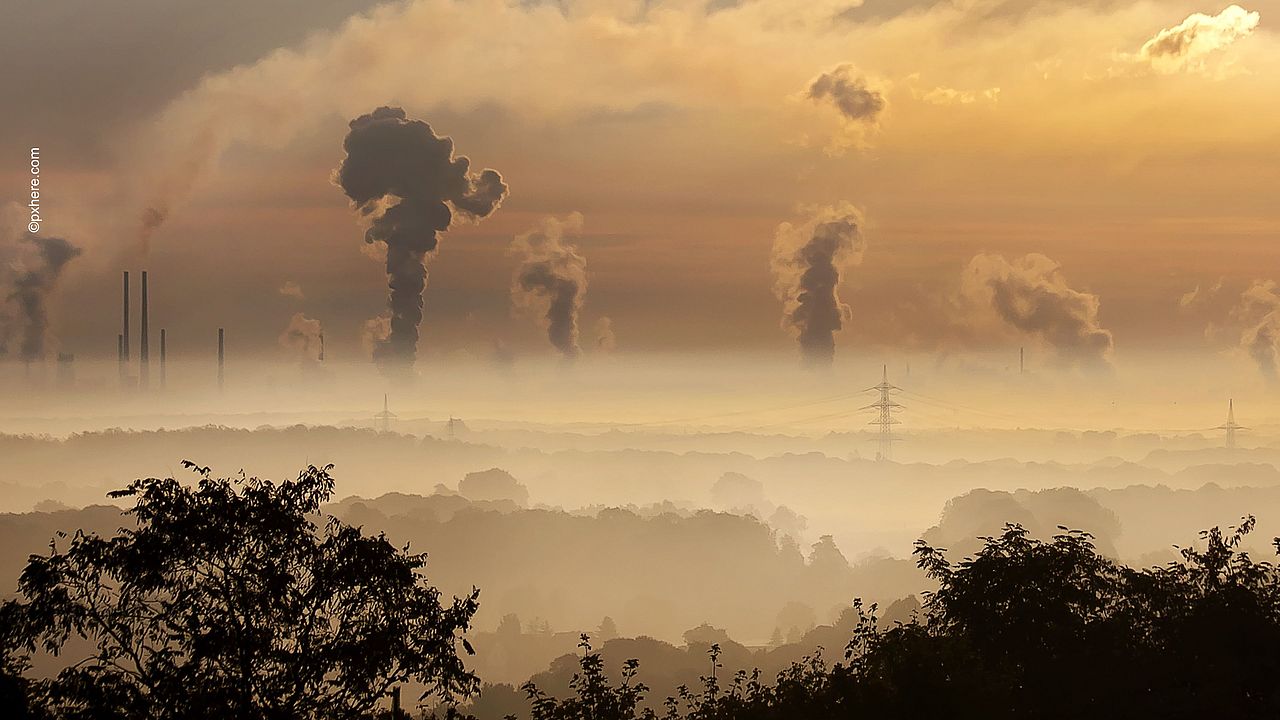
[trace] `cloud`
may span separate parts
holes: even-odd
[[[1095,295],[1077,290],[1069,285],[1057,262],[1042,254],[1029,254],[1011,261],[1000,255],[981,254],[974,257],[965,268],[960,293],[967,308],[985,316],[1020,334],[1037,338],[1051,348],[1062,365],[1084,369],[1109,369],[1113,343],[1112,332],[1100,326],[1098,318],[1099,298]]]
[[[828,102],[835,107],[846,120],[874,125],[886,106],[886,99],[880,92],[869,87],[866,79],[856,74],[855,68],[849,64],[841,64],[829,71],[821,74],[809,84],[806,97],[817,102]]]
[[[306,299],[301,287],[296,281],[288,280],[283,283],[277,291],[281,296],[294,298],[300,300]]]
[[[1162,29],[1142,46],[1135,58],[1158,72],[1171,73],[1202,69],[1206,57],[1232,45],[1239,40],[1250,35],[1259,26],[1260,13],[1247,11],[1238,5],[1231,5],[1218,14],[1211,16],[1201,13],[1194,13],[1174,27]]]
[[[828,365],[834,360],[835,348],[834,335],[851,315],[851,309],[839,299],[838,288],[845,270],[860,263],[865,249],[865,240],[861,230],[863,222],[862,212],[848,203],[833,206],[815,208],[799,223],[782,223],[775,232],[771,262],[775,281],[774,292],[783,304],[783,327],[795,333],[803,360],[813,365]]]
[[[940,86],[924,92],[913,89],[912,94],[919,99],[929,104],[945,106],[950,105],[969,105],[981,101],[995,103],[999,102],[1000,88],[994,87],[980,91],[960,90],[953,88]]]

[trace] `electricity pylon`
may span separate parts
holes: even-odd
[[[390,432],[392,420],[398,416],[389,411],[388,398],[384,392],[384,408],[382,412],[374,416],[378,423],[378,429],[382,432]]]
[[[1249,429],[1236,423],[1234,416],[1233,400],[1229,398],[1229,407],[1228,418],[1226,423],[1215,428],[1226,432],[1226,441],[1225,448],[1236,448],[1236,431],[1241,430]]]
[[[867,424],[879,426],[877,461],[888,461],[892,459],[892,444],[900,439],[893,434],[893,425],[901,423],[893,416],[905,407],[893,400],[892,395],[902,390],[888,382],[887,375],[887,365],[884,365],[881,383],[864,391],[868,392],[876,391],[880,394],[876,402],[860,409],[865,410],[873,409],[877,411],[876,417]]]

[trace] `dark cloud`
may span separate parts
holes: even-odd
[[[464,156],[454,156],[452,139],[437,136],[426,122],[409,119],[401,108],[381,107],[352,121],[344,145],[346,155],[334,178],[369,224],[365,241],[386,245],[386,269],[390,288],[388,333],[376,342],[373,356],[385,367],[411,365],[415,359],[427,272],[426,256],[437,248],[440,233],[448,230],[456,213],[467,219],[481,219],[494,212],[509,190],[497,171],[487,169],[476,175],[470,171],[470,160]]]
[[[817,209],[805,222],[795,225],[787,223],[779,227],[774,239],[772,263],[775,279],[775,293],[784,304],[783,326],[796,332],[802,356],[809,363],[820,365],[830,364],[834,358],[835,348],[834,333],[841,329],[850,312],[850,308],[839,300],[838,289],[844,268],[860,262],[865,244],[861,231],[861,213],[851,205]]]
[[[881,93],[868,87],[866,79],[857,75],[852,65],[842,64],[820,75],[811,82],[806,95],[816,102],[827,101],[834,105],[847,120],[870,124],[874,124],[886,106],[886,100]]]
[[[15,338],[18,343],[17,356],[24,361],[39,361],[43,359],[48,328],[48,301],[67,264],[81,253],[81,249],[62,238],[28,234],[19,241],[23,247],[11,248],[5,255],[15,255],[5,267],[0,269],[0,291],[7,306],[0,314],[0,355],[8,354],[10,344]]]
[[[576,248],[565,241],[566,234],[580,232],[583,218],[579,213],[574,213],[564,219],[546,218],[539,227],[517,237],[510,251],[521,259],[513,278],[512,297],[515,307],[534,309],[542,313],[550,342],[566,359],[576,358],[580,353],[578,318],[587,288],[586,261]]]
[[[373,9],[382,0],[226,0],[215,5],[201,0],[131,0],[127,3],[81,2],[24,2],[12,7],[0,27],[0,68],[0,95],[21,103],[22,111],[0,114],[0,147],[6,151],[38,144],[59,151],[60,168],[96,164],[109,160],[111,141],[211,73],[254,61],[278,48],[295,45],[316,31],[336,27],[351,15]]]

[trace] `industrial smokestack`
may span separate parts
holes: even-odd
[[[123,271],[123,321],[121,361],[123,365],[129,362],[129,358],[129,271]]]
[[[319,350],[318,361],[322,363],[325,361],[325,346],[324,335],[322,331],[319,335]]]
[[[225,356],[224,349],[224,328],[218,328],[218,345],[217,358],[218,362],[217,371],[217,381],[219,390],[222,390],[224,383],[224,360]]]
[[[141,296],[141,318],[139,358],[140,362],[140,386],[145,389],[149,386],[149,316],[148,293],[148,273],[145,269],[142,273]]]
[[[1020,346],[1020,374],[1025,374],[1025,348]]]
[[[160,385],[163,390],[166,386],[167,377],[166,374],[166,330],[161,327],[160,334]]]

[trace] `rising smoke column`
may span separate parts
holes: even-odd
[[[1242,293],[1239,303],[1231,312],[1232,316],[1244,324],[1238,344],[1257,365],[1259,371],[1268,382],[1280,381],[1280,370],[1278,360],[1280,356],[1280,291],[1273,280],[1255,280]]]
[[[308,364],[318,361],[320,352],[323,332],[322,324],[317,320],[307,317],[302,311],[293,315],[289,323],[279,337],[278,341],[281,346],[289,350],[298,357],[303,364]]]
[[[797,224],[783,223],[775,232],[771,262],[775,280],[774,290],[784,307],[782,326],[796,333],[803,359],[812,365],[831,365],[835,352],[834,333],[842,328],[852,310],[839,299],[838,288],[844,270],[860,263],[866,245],[860,229],[863,223],[861,212],[850,204],[815,209],[806,220]]]
[[[27,234],[16,243],[0,249],[5,261],[0,268],[0,294],[6,307],[0,314],[0,356],[7,355],[12,338],[18,339],[18,357],[26,362],[38,361],[43,358],[48,327],[48,301],[67,264],[81,254],[82,250],[63,238]]]
[[[1069,285],[1057,262],[1041,254],[1032,253],[1011,261],[1000,255],[982,254],[974,257],[964,271],[962,294],[979,313],[993,313],[998,322],[1021,333],[1039,338],[1053,350],[1059,361],[1068,366],[1099,370],[1111,369],[1109,357],[1113,348],[1112,333],[1101,326],[1098,317],[1100,302],[1097,295],[1077,290]]]
[[[515,271],[511,291],[513,305],[517,308],[541,313],[550,343],[567,359],[574,359],[580,354],[578,317],[583,304],[587,287],[586,260],[573,245],[566,242],[565,235],[580,233],[584,216],[575,212],[562,219],[547,217],[537,227],[516,237],[509,252],[521,260]]]
[[[415,359],[427,272],[426,256],[437,248],[440,233],[449,230],[455,211],[465,219],[480,219],[492,214],[509,191],[498,172],[487,168],[477,175],[471,173],[468,157],[454,156],[452,139],[437,136],[426,122],[409,119],[401,108],[381,107],[352,121],[344,143],[345,157],[334,178],[369,225],[365,237],[366,243],[384,242],[386,249],[386,268],[389,286],[389,333],[375,344],[373,356],[384,368],[393,365],[410,366]]]

